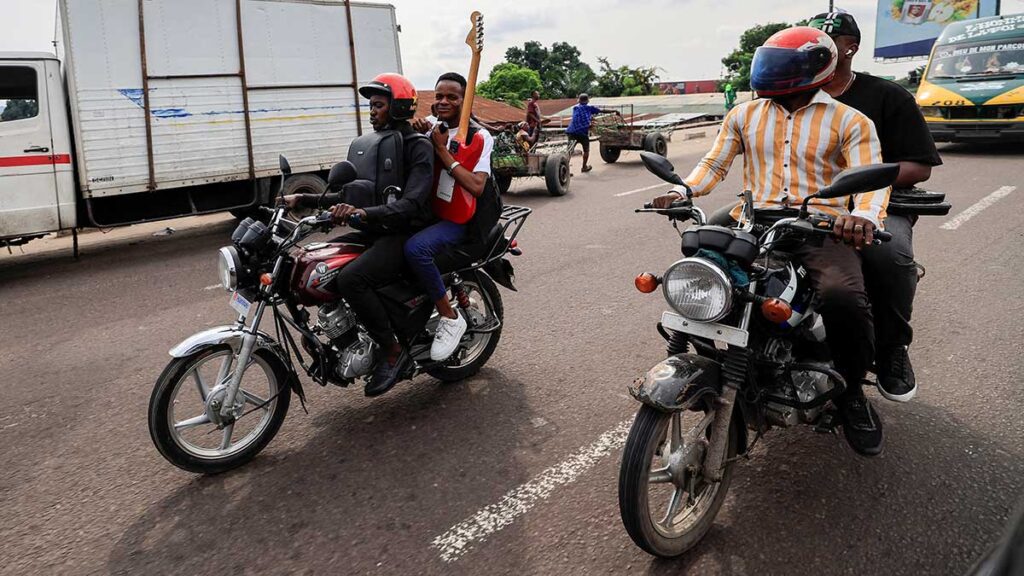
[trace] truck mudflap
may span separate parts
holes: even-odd
[[[637,378],[629,388],[630,394],[638,401],[662,412],[673,412],[690,409],[701,399],[709,395],[717,396],[721,394],[720,363],[701,356],[690,354],[679,354],[668,358],[650,369],[644,376]]]

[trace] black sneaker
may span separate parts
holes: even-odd
[[[889,400],[897,402],[908,402],[917,394],[916,381],[912,366],[905,346],[896,346],[880,352],[877,362],[877,373],[878,387],[882,396]]]
[[[380,396],[390,390],[405,374],[411,359],[408,353],[403,349],[399,356],[394,364],[389,363],[386,359],[382,359],[377,365],[371,378],[364,390],[365,396],[370,397]]]
[[[881,453],[883,446],[883,438],[882,423],[877,413],[866,398],[859,397],[846,400],[837,401],[837,406],[841,417],[843,432],[848,442],[855,452],[864,456],[875,456]]]

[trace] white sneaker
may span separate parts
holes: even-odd
[[[433,361],[438,362],[448,359],[454,353],[458,347],[462,337],[465,333],[468,327],[467,322],[461,313],[457,312],[457,319],[451,319],[445,316],[441,316],[438,323],[436,333],[431,348],[430,356]]]

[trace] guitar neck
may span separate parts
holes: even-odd
[[[461,113],[459,128],[456,137],[458,142],[465,143],[468,136],[477,82],[480,63],[480,54],[476,52],[473,53],[470,70]]]

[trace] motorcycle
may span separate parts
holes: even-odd
[[[293,391],[305,407],[305,395],[297,373],[299,368],[322,387],[330,383],[344,388],[371,374],[380,357],[378,348],[347,303],[332,288],[334,277],[363,254],[365,247],[340,241],[301,243],[311,235],[334,228],[330,211],[291,221],[283,204],[274,209],[262,208],[268,224],[248,217],[233,232],[230,245],[219,250],[219,276],[224,289],[231,293],[229,304],[238,314],[235,323],[198,332],[169,350],[172,358],[154,385],[147,418],[151,437],[160,454],[174,465],[191,472],[213,474],[239,467],[255,457],[276,435],[288,410]],[[414,361],[404,380],[425,373],[447,383],[469,378],[481,369],[497,347],[503,328],[503,304],[497,284],[514,291],[514,269],[506,255],[521,256],[516,238],[531,209],[505,205],[497,223],[483,243],[463,244],[436,259],[454,304],[468,320],[469,327],[456,352],[444,362],[431,362],[429,353],[438,319],[433,303],[418,285],[405,279],[377,289],[399,337]],[[356,179],[356,168],[346,160],[331,168],[327,190],[338,191]],[[282,181],[292,172],[285,158],[280,158]],[[270,311],[273,334],[260,328]]]
[[[629,392],[641,405],[626,441],[620,467],[618,496],[621,520],[635,544],[655,557],[676,557],[700,542],[723,504],[736,462],[769,430],[807,424],[824,433],[834,433],[839,419],[832,402],[848,385],[832,365],[821,316],[815,310],[815,295],[804,268],[786,250],[800,244],[831,241],[833,219],[807,211],[810,199],[840,198],[889,186],[898,174],[898,164],[884,164],[848,169],[837,176],[831,185],[805,200],[799,210],[754,211],[751,193],[744,192],[742,214],[736,228],[706,225],[706,214],[693,204],[691,195],[662,210],[646,206],[636,212],[666,215],[678,231],[679,222],[691,222],[695,225],[680,233],[684,257],[671,265],[662,277],[645,272],[634,279],[638,290],[649,294],[660,288],[672,311],[665,311],[656,329],[667,342],[668,357],[630,385]],[[685,186],[668,159],[642,152],[642,160],[650,171],[668,183]],[[891,234],[878,230],[875,242],[891,240]]]

